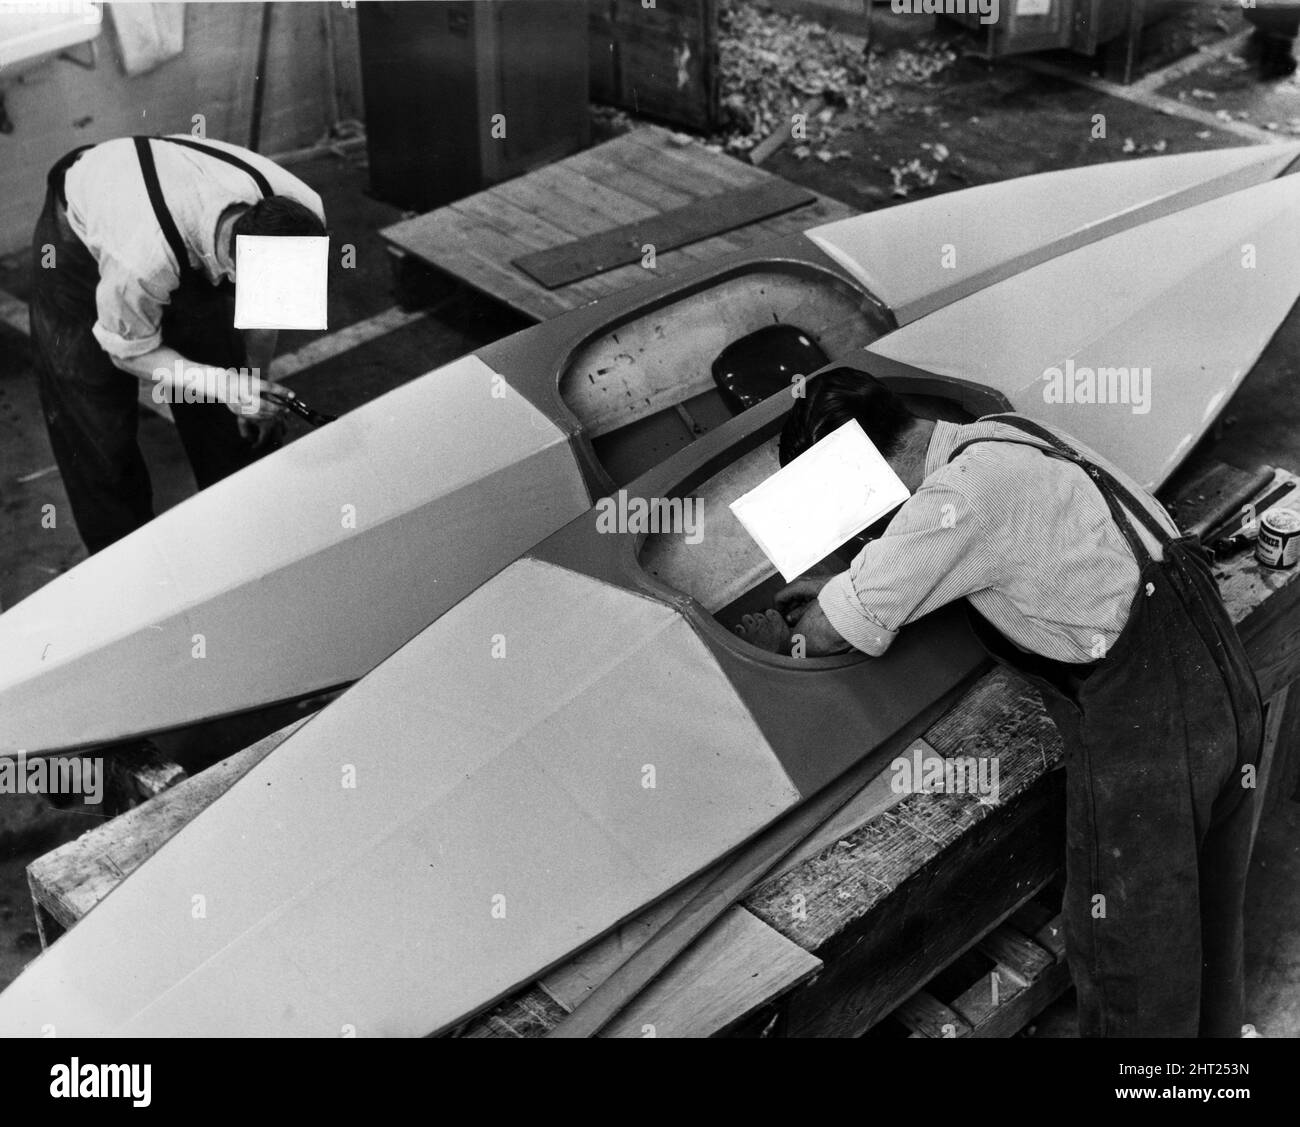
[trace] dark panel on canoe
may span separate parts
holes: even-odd
[[[814,193],[782,180],[774,180],[748,188],[743,188],[695,201],[680,208],[553,247],[514,258],[514,264],[550,290],[642,259],[644,245],[653,245],[657,254],[759,221],[814,201]]]

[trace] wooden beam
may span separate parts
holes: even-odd
[[[28,867],[28,879],[35,906],[46,913],[46,926],[42,928],[42,937],[47,943],[69,928],[194,817],[307,721],[303,718],[80,837],[36,859]]]

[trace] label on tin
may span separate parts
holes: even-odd
[[[1259,532],[1256,551],[1257,559],[1266,566],[1274,568],[1288,568],[1294,566],[1300,558],[1300,513],[1290,509],[1281,509],[1268,511],[1259,521]]]

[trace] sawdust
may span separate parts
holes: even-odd
[[[792,129],[795,157],[825,162],[847,158],[851,152],[836,141],[848,130],[863,128],[895,104],[894,90],[901,85],[929,85],[956,61],[956,53],[943,43],[926,41],[913,50],[867,51],[862,38],[829,29],[808,19],[762,10],[739,0],[723,0],[719,9],[719,69],[722,126],[708,140],[712,149],[742,156],[778,130]],[[804,115],[796,126],[795,115]]]

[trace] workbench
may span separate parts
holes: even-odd
[[[999,791],[995,801],[969,793],[913,793],[882,810],[867,803],[860,821],[840,820],[737,902],[602,1035],[609,1036],[857,1036],[1009,1036],[1068,986],[1058,912],[1063,855],[1064,797],[1061,743],[1034,690],[1013,674],[989,667],[923,736],[943,756],[998,757]],[[219,797],[299,726],[305,717],[33,862],[27,871],[43,945],[72,926],[190,819]],[[1264,755],[1258,779],[1266,808],[1294,796],[1300,776],[1300,673],[1300,569],[1270,571],[1245,552],[1215,568],[1226,604],[1249,652],[1266,704]],[[454,1031],[472,1037],[544,1035],[692,893],[694,880],[522,991]],[[1214,463],[1184,485],[1175,513],[1183,523],[1247,475]]]

